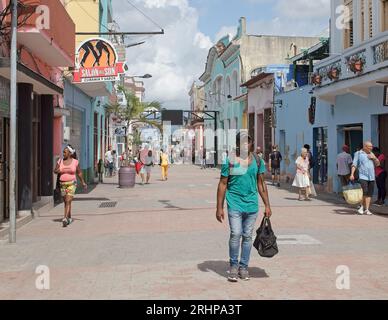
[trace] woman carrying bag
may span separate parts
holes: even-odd
[[[73,221],[71,214],[71,209],[72,203],[77,187],[77,175],[81,182],[84,189],[87,189],[87,185],[83,177],[82,172],[80,168],[75,149],[69,145],[63,150],[63,159],[59,160],[54,171],[54,173],[59,175],[60,186],[61,190],[61,194],[65,203],[64,208],[64,217],[62,221],[63,227],[66,227],[72,223]]]
[[[311,183],[309,171],[309,166],[308,151],[306,148],[302,148],[301,152],[301,156],[298,157],[296,161],[297,170],[295,178],[293,184],[293,186],[299,188],[299,196],[298,200],[303,201],[302,197],[302,193],[305,193],[305,199],[303,200],[310,201],[311,201],[310,197],[311,193]]]

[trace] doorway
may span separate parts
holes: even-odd
[[[388,114],[384,115],[380,115],[379,118],[379,146],[383,154],[384,153],[387,157],[388,153]],[[386,160],[385,165],[386,170],[388,170],[388,163]],[[388,178],[387,180],[387,190],[388,188]]]
[[[314,128],[313,135],[314,146],[313,147],[313,154],[315,161],[315,165],[313,169],[314,173],[314,177],[313,179],[315,184],[319,184],[324,185],[328,180],[328,127],[321,127],[319,128]]]
[[[9,118],[0,118],[0,223],[8,219],[9,217]]]

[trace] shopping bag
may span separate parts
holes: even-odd
[[[348,204],[353,205],[359,204],[362,202],[363,196],[363,191],[361,185],[357,183],[355,184],[351,183],[347,186],[343,187],[343,195],[345,199],[345,200]]]
[[[311,196],[316,197],[317,195],[315,187],[313,182],[311,178],[310,181],[310,183],[309,192]]]
[[[264,217],[261,224],[260,228],[256,232],[256,238],[253,245],[257,250],[261,257],[270,258],[274,257],[278,253],[277,238],[273,232],[270,220],[268,217]]]
[[[137,163],[136,161],[135,167],[137,174],[139,174],[143,166],[143,162],[142,164],[139,160]]]

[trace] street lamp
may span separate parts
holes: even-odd
[[[131,76],[134,78],[140,78],[147,79],[152,78],[152,75],[148,74],[146,74],[142,76]]]

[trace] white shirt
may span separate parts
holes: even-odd
[[[114,161],[114,159],[111,151],[107,151],[105,155],[105,159],[110,163],[113,163]]]
[[[351,173],[350,170],[349,165],[353,163],[353,161],[351,155],[345,152],[341,152],[337,157],[337,164],[338,168],[337,173],[339,175],[348,175]]]

